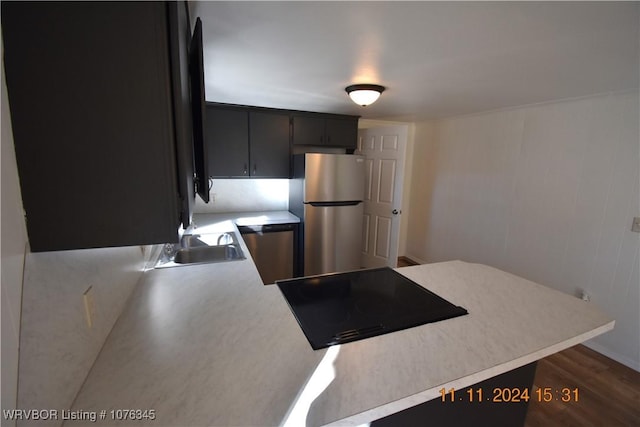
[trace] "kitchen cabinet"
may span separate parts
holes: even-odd
[[[275,112],[252,111],[249,113],[250,149],[249,153],[251,168],[250,173],[252,177],[261,178],[288,178],[290,173],[290,136],[289,115]]]
[[[321,146],[340,147],[352,150],[356,148],[357,142],[357,135],[358,117],[346,116],[337,117],[319,114],[313,115],[308,115],[294,115],[292,119],[293,125],[293,132],[292,141],[294,145]]]
[[[211,177],[288,178],[290,169],[289,162],[290,154],[289,137],[289,115],[278,110],[262,109],[254,109],[246,107],[224,106],[208,103],[206,111],[205,137],[209,159],[209,168]]]
[[[247,111],[240,109],[217,108],[207,104],[205,118],[205,143],[207,147],[209,162],[209,172],[212,177],[220,177],[249,176],[249,124]]]
[[[187,8],[183,2],[2,2],[2,27],[4,46],[4,61],[16,155],[31,251],[42,251],[160,243],[177,241],[180,224],[189,225],[194,198],[192,130],[188,53],[191,32]]]
[[[264,178],[290,178],[291,138],[294,145],[320,147],[346,148],[349,153],[356,149],[357,141],[358,116],[351,116],[286,110],[209,102],[206,107],[205,136],[208,154],[210,175],[215,178],[234,178],[241,177]]]

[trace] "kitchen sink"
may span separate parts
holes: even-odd
[[[184,234],[181,239],[180,246],[184,249],[200,248],[209,247],[214,247],[226,245],[232,245],[237,246],[238,241],[234,232],[225,232],[221,233],[191,234]]]
[[[241,260],[246,258],[240,246],[236,232],[225,232],[223,233],[189,234],[183,235],[179,244],[165,244],[159,257],[155,267],[160,268],[181,266],[193,264],[212,263]]]
[[[241,259],[245,258],[240,249],[234,245],[221,245],[219,246],[197,247],[179,250],[174,257],[174,262],[178,264],[187,264],[213,262],[227,261]]]

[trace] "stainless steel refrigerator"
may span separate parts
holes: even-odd
[[[294,155],[293,178],[290,182],[290,198],[289,203],[290,211],[301,218],[302,224],[298,249],[301,268],[297,273],[305,276],[357,269],[361,267],[362,224],[363,218],[363,200],[365,188],[365,159],[359,155],[307,153]]]

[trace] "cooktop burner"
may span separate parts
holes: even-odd
[[[468,314],[466,309],[454,305],[395,271],[389,267],[276,281],[306,337],[314,350],[337,344],[341,344]]]

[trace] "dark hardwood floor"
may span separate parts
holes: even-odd
[[[559,426],[566,427],[640,427],[640,373],[598,353],[581,344],[550,356],[539,361],[534,382],[534,389],[548,387],[554,390],[559,390],[563,388],[578,389],[578,400],[566,402],[552,400],[547,403],[534,401],[530,401],[525,427]]]
[[[397,267],[404,267],[408,266],[417,265],[418,263],[404,256],[402,256],[398,258]]]
[[[548,388],[554,391],[565,388],[578,390],[578,400],[566,402],[553,399],[549,402],[538,402],[536,398],[530,400],[525,427],[640,427],[640,373],[582,345],[578,345],[538,361],[532,395],[537,395],[535,390]],[[398,267],[415,265],[415,261],[401,256],[398,260]]]

